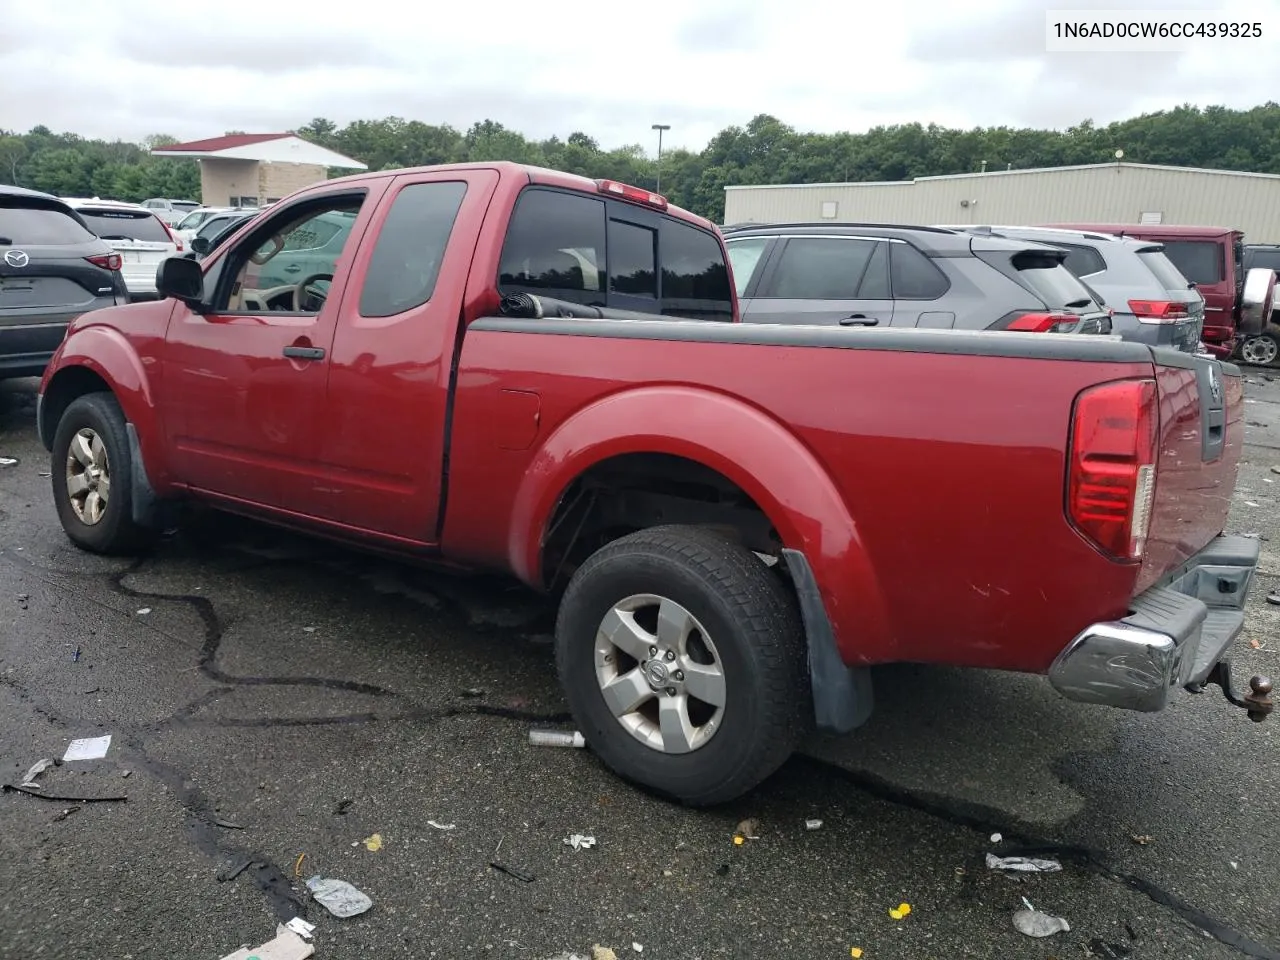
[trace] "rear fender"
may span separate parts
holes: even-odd
[[[855,666],[892,659],[892,643],[883,594],[853,518],[823,465],[795,435],[764,411],[722,394],[684,386],[650,386],[616,393],[590,404],[561,423],[548,437],[531,462],[514,501],[509,557],[514,572],[529,583],[542,583],[542,541],[556,507],[573,480],[604,459],[631,453],[658,453],[684,457],[716,471],[742,488],[766,514],[788,550],[804,554],[841,657],[846,664]]]
[[[169,475],[167,458],[151,384],[142,360],[124,336],[117,330],[103,326],[90,326],[72,332],[61,346],[53,362],[53,372],[47,375],[42,385],[38,418],[39,434],[46,447],[50,447],[62,410],[77,396],[94,390],[83,388],[82,375],[85,370],[97,375],[116,397],[137,441],[135,454],[140,454],[151,486],[160,491],[167,485]]]

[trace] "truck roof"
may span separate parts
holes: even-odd
[[[529,183],[562,188],[597,195],[601,195],[597,180],[548,168],[508,161],[485,161],[432,165],[359,173],[327,181],[326,184],[367,182],[372,179],[422,172],[443,172],[487,169],[497,171],[501,177],[526,177]],[[696,225],[714,233],[718,230],[711,221],[675,205],[668,203],[663,212]]]

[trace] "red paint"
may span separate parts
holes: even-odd
[[[1050,224],[1045,226],[1112,234],[1158,243],[1185,241],[1201,241],[1214,244],[1219,251],[1221,280],[1216,283],[1196,285],[1205,302],[1205,315],[1202,338],[1207,349],[1224,359],[1230,356],[1238,334],[1240,311],[1237,294],[1243,281],[1238,255],[1245,236],[1241,231],[1212,226],[1127,224]]]
[[[594,180],[497,162],[370,174],[315,185],[280,203],[267,218],[302,200],[359,187],[368,191],[323,309],[317,316],[199,314],[172,301],[99,311],[77,322],[45,375],[46,396],[69,367],[88,367],[110,383],[139,434],[149,473],[161,493],[185,492],[228,509],[398,555],[511,571],[532,585],[542,583],[540,543],[562,493],[581,472],[609,457],[633,452],[674,454],[700,462],[737,483],[767,515],[785,544],[808,556],[844,657],[851,663],[914,661],[1041,671],[1078,631],[1095,620],[1124,616],[1133,593],[1221,531],[1239,457],[1242,402],[1238,380],[1227,380],[1228,444],[1218,464],[1199,464],[1196,386],[1186,370],[1156,370],[1160,413],[1160,473],[1144,564],[1114,562],[1071,525],[1065,504],[1072,405],[1081,392],[1104,381],[1153,377],[1151,363],[1067,362],[939,354],[577,337],[466,330],[468,323],[497,309],[496,265],[520,189],[539,182],[598,196]],[[468,186],[430,301],[389,318],[362,318],[357,305],[375,244],[396,194],[406,186],[431,180],[465,181]],[[323,363],[284,358],[282,348],[300,343],[326,349]],[[668,214],[714,231],[708,222],[671,207]],[[235,240],[205,264],[214,271]]]

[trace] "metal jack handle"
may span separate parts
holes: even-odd
[[[1220,661],[1213,669],[1204,682],[1197,687],[1194,692],[1203,692],[1205,686],[1212,684],[1219,686],[1229,702],[1246,710],[1249,719],[1255,722],[1262,722],[1272,713],[1274,704],[1270,696],[1273,686],[1271,679],[1260,675],[1253,676],[1249,682],[1249,693],[1242,694],[1234,688],[1231,676],[1231,669],[1229,661]]]

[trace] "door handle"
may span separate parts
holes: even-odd
[[[325,356],[325,351],[323,348],[307,346],[285,346],[283,349],[283,355],[288,358],[310,360],[322,360]]]
[[[878,325],[878,319],[874,318],[869,318],[862,314],[854,314],[840,320],[839,324],[845,326],[852,326],[856,325],[867,326],[874,326]]]
[[[301,269],[300,265],[295,263],[284,268],[284,273],[294,274],[299,273]]]

